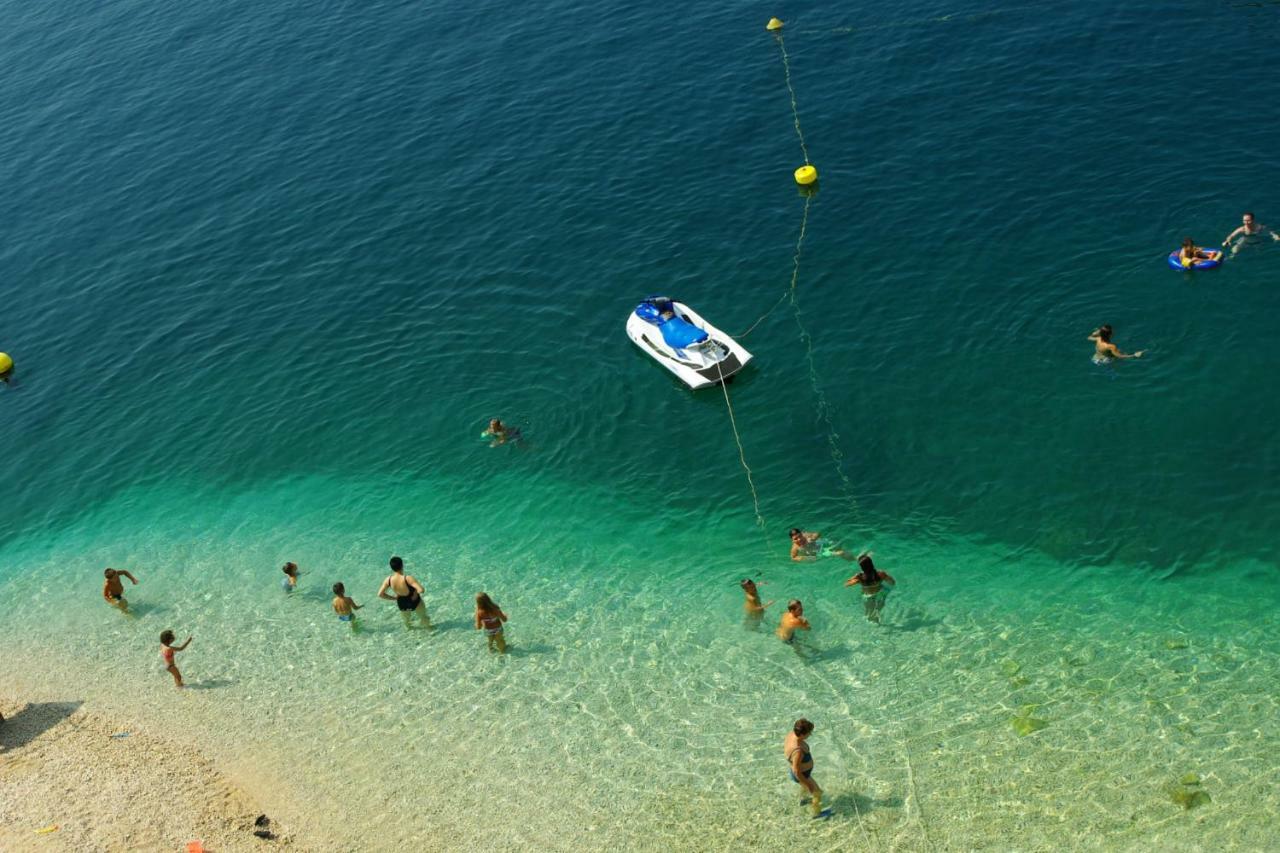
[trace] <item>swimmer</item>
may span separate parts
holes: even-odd
[[[338,616],[339,621],[350,623],[352,630],[356,631],[357,625],[354,611],[362,608],[353,599],[345,594],[344,583],[338,582],[331,587],[335,597],[332,602],[332,608]]]
[[[800,718],[794,723],[792,732],[787,735],[784,741],[784,753],[788,765],[790,778],[801,787],[801,805],[809,804],[813,818],[823,816],[822,807],[822,790],[812,778],[814,764],[807,741],[815,726],[805,718]]]
[[[298,579],[300,573],[297,564],[292,562],[286,562],[282,568],[284,576],[281,581],[281,587],[286,593],[290,593],[296,590]]]
[[[129,572],[125,570],[116,570],[108,567],[104,572],[105,580],[103,590],[103,596],[106,602],[112,606],[118,608],[121,612],[128,613],[128,603],[124,596],[124,591],[121,576],[129,579],[135,586],[138,582],[135,577]]]
[[[509,441],[519,441],[522,437],[519,427],[507,427],[497,418],[492,418],[488,427],[481,435],[486,438],[494,438],[489,446],[496,447]]]
[[[821,536],[820,532],[808,531],[803,531],[798,528],[791,528],[788,533],[791,540],[790,559],[797,562],[815,560],[820,557],[831,556],[839,556],[848,561],[852,561],[855,557],[840,546],[827,543]]]
[[[1207,250],[1195,245],[1192,237],[1185,237],[1179,252],[1179,260],[1184,268],[1190,269],[1194,263],[1204,260],[1220,261],[1224,254],[1219,250]]]
[[[883,587],[883,583],[887,583],[891,586],[896,586],[896,580],[888,573],[877,569],[872,560],[872,552],[867,552],[857,557],[860,572],[846,580],[845,587],[862,585],[864,613],[868,621],[880,624],[880,613],[888,592]]]
[[[1137,351],[1131,354],[1125,354],[1111,341],[1113,330],[1109,324],[1104,324],[1090,334],[1087,340],[1095,343],[1095,353],[1093,357],[1094,363],[1099,364],[1107,363],[1114,359],[1141,358],[1145,351]]]
[[[1232,248],[1233,257],[1242,246],[1249,242],[1248,238],[1268,232],[1274,241],[1280,241],[1280,235],[1267,226],[1256,222],[1252,212],[1245,212],[1242,217],[1242,225],[1229,234],[1221,243],[1224,248],[1229,246],[1236,237],[1244,238]]]
[[[796,640],[795,630],[811,630],[811,625],[803,616],[803,610],[802,603],[798,600],[790,600],[787,610],[783,615],[776,633],[780,640],[789,645],[794,645]]]
[[[487,638],[489,652],[496,650],[502,654],[506,654],[506,646],[503,627],[503,623],[507,621],[508,617],[486,593],[481,592],[476,595],[475,628],[484,631]]]
[[[184,650],[193,639],[189,636],[183,644],[174,646],[175,634],[170,630],[164,630],[160,636],[162,661],[166,670],[173,676],[177,688],[182,690],[185,686],[180,672],[176,666],[174,656],[176,652]]]
[[[765,614],[765,610],[775,602],[773,600],[762,604],[760,598],[756,582],[750,579],[743,579],[739,583],[745,594],[744,611],[745,611],[744,624],[749,630],[758,630]]]
[[[406,627],[410,627],[410,613],[418,612],[422,628],[432,628],[422,597],[424,590],[421,584],[412,576],[404,574],[402,558],[393,555],[389,562],[392,572],[383,582],[378,592],[378,598],[396,601]]]

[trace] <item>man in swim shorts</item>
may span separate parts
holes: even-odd
[[[1239,250],[1241,246],[1249,242],[1248,238],[1268,232],[1274,241],[1280,241],[1280,236],[1273,230],[1261,223],[1257,223],[1252,212],[1245,212],[1242,216],[1242,225],[1238,227],[1223,240],[1222,245],[1225,249],[1237,237],[1244,237],[1231,249],[1234,256]]]
[[[389,561],[392,572],[383,582],[378,592],[378,597],[396,602],[406,627],[411,627],[411,613],[418,612],[422,628],[432,628],[422,597],[424,591],[422,585],[412,576],[404,574],[403,560],[397,556],[392,556]]]
[[[818,531],[803,531],[798,528],[790,528],[789,535],[791,540],[790,559],[795,562],[810,561],[829,556],[839,556],[848,561],[852,561],[854,556],[838,545],[826,542]]]
[[[135,586],[138,582],[135,577],[126,570],[116,570],[108,567],[104,572],[105,580],[103,590],[103,596],[105,601],[112,606],[126,613],[128,612],[128,603],[124,596],[124,589],[121,577],[128,578]]]

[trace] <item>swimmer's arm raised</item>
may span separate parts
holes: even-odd
[[[856,585],[861,582],[861,577],[858,575],[856,575],[846,580],[844,585],[847,587]]]
[[[136,579],[131,573],[126,570],[119,570],[117,573],[118,576],[122,576],[128,578],[135,586],[138,582]]]

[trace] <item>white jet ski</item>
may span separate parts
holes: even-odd
[[[665,297],[646,298],[629,316],[626,326],[627,335],[643,350],[694,390],[713,385],[736,374],[751,360],[752,354],[726,334],[708,323],[688,306]]]

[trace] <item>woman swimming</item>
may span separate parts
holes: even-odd
[[[880,624],[880,612],[888,593],[883,587],[884,582],[896,587],[896,580],[888,573],[877,569],[873,563],[871,553],[867,552],[858,557],[860,572],[847,580],[845,586],[862,585],[864,613],[868,621]]]
[[[1131,354],[1124,354],[1111,340],[1113,332],[1112,327],[1108,324],[1104,324],[1089,335],[1088,340],[1095,343],[1095,353],[1092,360],[1097,364],[1105,364],[1114,359],[1140,358],[1145,351],[1137,351]]]

